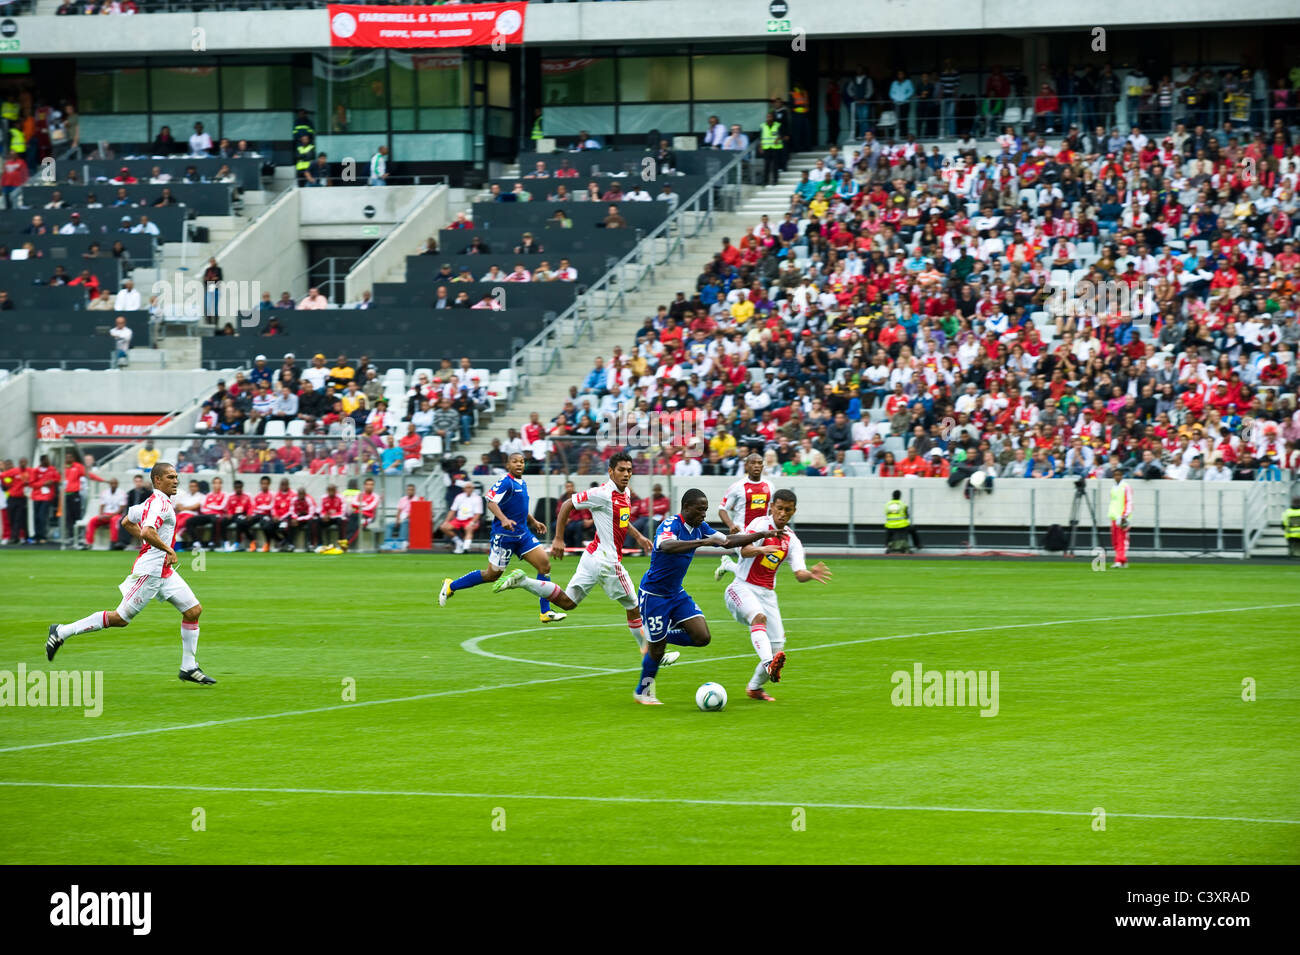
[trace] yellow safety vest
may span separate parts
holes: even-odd
[[[15,153],[20,154],[24,154],[26,150],[26,141],[23,132],[15,126],[10,129],[10,149]]]
[[[531,135],[532,140],[536,141],[544,138],[544,135],[542,127],[542,118],[538,117],[534,124]]]
[[[17,121],[20,116],[20,107],[16,101],[6,100],[0,108],[0,117],[5,121],[10,122]]]
[[[296,170],[300,172],[308,170],[311,164],[311,160],[315,151],[315,147],[310,144],[305,145],[299,145],[296,150],[298,158],[296,162]]]
[[[807,113],[809,106],[809,98],[807,92],[800,87],[796,87],[792,92],[793,108],[795,113]]]
[[[910,523],[907,505],[900,500],[890,500],[886,505],[885,512],[886,516],[885,525],[886,529],[896,529],[909,527]]]
[[[784,147],[779,135],[780,123],[772,122],[774,123],[761,125],[761,147],[764,151],[769,150],[778,150]]]
[[[1284,537],[1288,539],[1300,539],[1300,509],[1294,508],[1289,508],[1284,514],[1282,520],[1282,525],[1284,533]]]

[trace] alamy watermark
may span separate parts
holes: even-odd
[[[668,448],[679,450],[687,457],[697,457],[702,455],[705,444],[701,436],[697,421],[692,417],[670,412],[633,412],[604,413],[599,416],[598,433],[600,440],[606,444],[620,447],[653,449]]]
[[[961,707],[979,707],[981,717],[993,717],[999,713],[999,671],[980,670],[952,671],[924,670],[922,663],[916,662],[911,672],[904,670],[895,671],[890,678],[895,687],[891,693],[891,703],[898,707],[934,707],[938,706]]]
[[[68,892],[56,892],[50,897],[51,909],[49,920],[52,926],[128,926],[134,935],[148,935],[151,930],[151,892],[143,891],[103,892],[83,891],[74,883]]]
[[[260,281],[234,281],[208,282],[186,277],[180,272],[175,272],[172,281],[159,280],[150,289],[151,309],[160,309],[165,316],[195,319],[209,317],[239,322],[242,327],[249,328],[257,326],[261,320],[260,308],[262,291]]]
[[[103,682],[103,671],[59,671],[27,670],[26,663],[20,663],[16,671],[0,670],[0,707],[83,707],[85,717],[97,717],[101,715],[104,701]]]
[[[1131,285],[1121,281],[1094,282],[1084,279],[1070,284],[1048,283],[1045,310],[1052,317],[1068,317],[1117,316],[1138,325],[1147,325],[1160,310],[1155,298],[1140,284]]]

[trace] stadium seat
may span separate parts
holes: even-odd
[[[902,436],[891,435],[884,438],[884,446],[886,450],[894,454],[896,459],[900,457],[905,451],[904,442]]]
[[[285,436],[287,430],[286,426],[286,422],[278,420],[266,421],[263,435],[269,438]]]
[[[859,449],[848,449],[845,454],[845,459],[846,463],[853,464],[861,463],[865,460],[863,452]]]
[[[443,453],[444,449],[442,437],[437,435],[429,435],[422,438],[421,451],[421,458],[440,457]]]
[[[292,437],[299,437],[305,434],[306,423],[300,419],[295,419],[288,422],[285,431],[286,435]]]
[[[428,367],[421,367],[413,369],[411,380],[413,382],[417,382],[422,374],[426,375],[431,381],[434,376],[434,372],[432,368]]]

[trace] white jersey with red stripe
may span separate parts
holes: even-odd
[[[744,557],[739,562],[735,574],[736,581],[774,591],[776,573],[782,563],[787,562],[793,571],[807,570],[803,544],[788,524],[783,533],[777,533],[773,519],[768,515],[754,520],[744,528],[744,533],[754,533],[768,530],[769,535],[751,546],[777,545],[781,548],[774,553],[758,557]]]
[[[742,478],[728,487],[723,498],[723,507],[727,510],[736,526],[743,528],[748,526],[752,521],[769,513],[773,489],[768,481],[751,482]]]
[[[127,510],[127,519],[140,527],[142,533],[145,528],[152,528],[157,532],[159,539],[174,548],[176,533],[176,514],[170,498],[159,490],[155,489],[149,498]],[[165,564],[167,553],[141,538],[141,546],[132,568],[132,574],[167,577],[173,574],[173,566]]]
[[[573,509],[590,511],[595,529],[595,538],[586,546],[586,552],[610,561],[621,562],[622,547],[630,524],[630,499],[625,491],[619,491],[612,480],[598,486],[575,494],[571,498]]]

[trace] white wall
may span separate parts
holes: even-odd
[[[169,371],[142,369],[115,369],[111,371],[29,371],[0,385],[0,406],[6,410],[0,417],[0,458],[30,457],[36,441],[36,415],[49,413],[100,412],[107,414],[164,414],[188,404],[198,393],[216,391],[217,379],[228,376],[222,371]],[[191,420],[186,426],[186,431],[194,424]]]
[[[1111,30],[1125,27],[1282,21],[1296,19],[1296,0],[1243,0],[1228,6],[1216,0],[1155,0],[1137,5],[1126,0],[1099,0],[1090,4],[1051,0],[1029,5],[1017,0],[978,0],[968,3],[903,0],[872,4],[859,0],[790,0],[787,18],[810,37],[1072,29],[1086,32],[1099,25]],[[328,12],[324,10],[159,14],[128,17],[68,17],[38,16],[18,18],[20,55],[118,55],[164,51],[190,54],[200,42],[206,54],[325,48],[330,45]],[[637,0],[625,3],[578,3],[530,4],[525,19],[525,43],[581,44],[656,41],[773,39],[766,31],[769,0],[729,0],[721,17],[717,7],[688,0]],[[1086,43],[1090,34],[1083,32],[1078,42]]]
[[[435,236],[449,221],[449,189],[445,186],[437,186],[430,192],[427,187],[391,187],[392,192],[399,188],[417,189],[424,194],[422,199],[402,217],[401,223],[349,273],[346,283],[347,300],[351,302],[359,300],[362,292],[372,288],[375,282],[384,280],[389,273],[403,266],[406,256],[414,254],[419,245],[430,236]],[[389,192],[389,188],[363,190],[370,192]]]
[[[309,265],[305,246],[300,239],[299,226],[301,190],[290,188],[280,195],[255,221],[221,249],[219,259],[225,281],[259,282],[262,292],[269,292],[275,301],[282,291],[291,291],[296,299],[306,294],[306,271]],[[295,276],[300,276],[295,287],[287,283]]]

